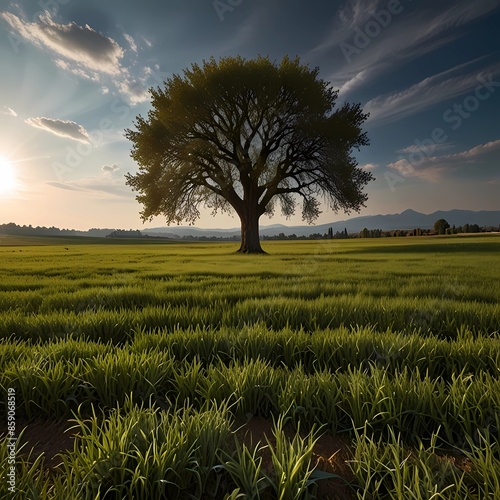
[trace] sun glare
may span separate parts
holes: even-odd
[[[16,182],[15,173],[13,168],[10,162],[5,158],[0,156],[0,194],[6,194],[10,193],[14,191],[16,187]]]

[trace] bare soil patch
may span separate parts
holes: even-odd
[[[74,424],[66,420],[53,421],[41,420],[27,421],[19,418],[16,422],[16,436],[19,439],[18,446],[21,447],[20,455],[26,457],[31,453],[31,460],[34,461],[37,457],[43,453],[45,457],[45,466],[50,469],[58,465],[61,461],[59,454],[66,451],[73,449],[74,438],[79,429],[72,429]],[[7,432],[6,425],[2,424],[0,427],[0,437],[6,436]]]

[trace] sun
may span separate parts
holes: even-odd
[[[14,191],[16,187],[16,179],[14,170],[10,162],[4,157],[0,156],[0,194],[5,194],[10,193]]]

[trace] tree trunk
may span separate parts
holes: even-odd
[[[256,209],[252,210],[247,210],[244,215],[240,216],[241,220],[241,245],[238,251],[240,253],[244,253],[248,254],[255,253],[265,253],[261,247],[259,236],[259,216]]]

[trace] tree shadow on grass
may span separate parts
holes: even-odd
[[[392,245],[361,247],[358,249],[347,251],[346,254],[404,254],[435,253],[496,253],[500,254],[500,242],[477,243],[473,242],[451,242],[445,244],[437,245],[432,243]]]

